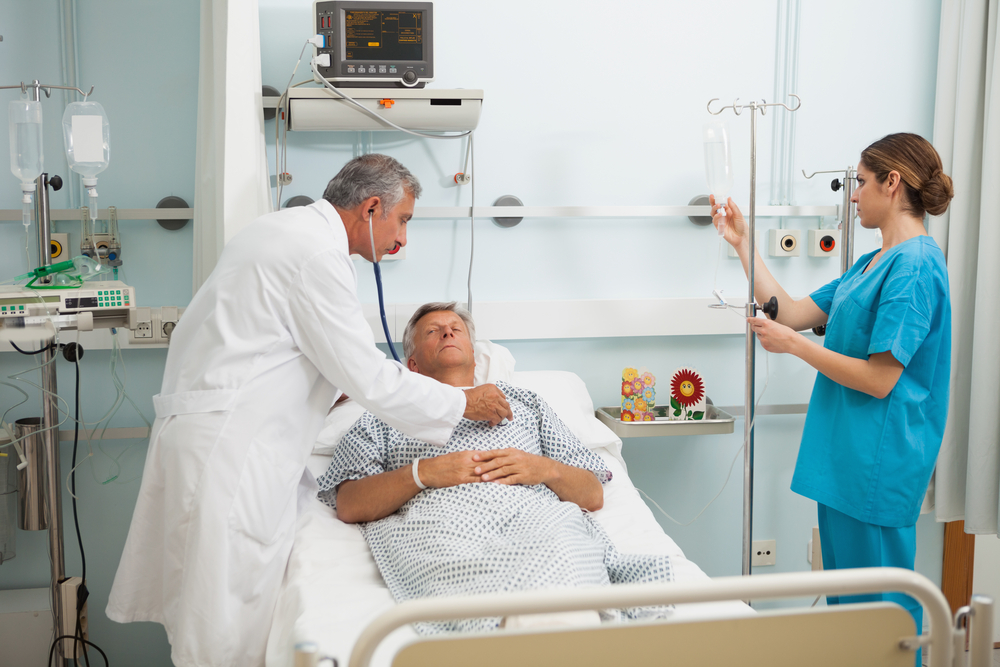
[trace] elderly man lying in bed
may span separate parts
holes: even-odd
[[[669,581],[672,577],[669,556],[621,555],[596,521],[586,514],[603,506],[603,484],[612,478],[601,457],[586,449],[544,401],[532,392],[497,381],[513,410],[514,421],[491,428],[487,423],[462,420],[444,449],[413,439],[366,413],[341,440],[328,471],[319,479],[320,499],[337,510],[339,520],[360,525],[387,585],[397,602],[422,597],[634,582]],[[404,351],[409,369],[457,387],[473,386],[475,327],[468,312],[450,302],[422,306],[410,320],[404,334]],[[420,631],[496,628],[499,618],[420,625]],[[629,610],[628,616],[647,615],[650,611]]]

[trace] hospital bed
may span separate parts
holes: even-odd
[[[668,655],[672,664],[748,664],[744,657],[763,646],[767,664],[776,664],[775,637],[804,651],[788,664],[844,664],[913,665],[913,652],[899,648],[900,638],[916,636],[912,617],[899,606],[888,603],[756,613],[740,600],[809,595],[846,590],[911,590],[930,601],[927,612],[941,644],[951,642],[949,613],[941,592],[920,575],[900,570],[901,583],[877,569],[860,583],[838,579],[843,573],[821,573],[817,580],[811,575],[779,575],[711,580],[663,531],[629,479],[621,453],[621,440],[595,417],[593,405],[582,379],[571,373],[555,371],[515,373],[509,352],[497,345],[477,346],[477,382],[502,379],[540,394],[583,442],[605,460],[614,477],[605,487],[605,507],[594,514],[621,552],[671,555],[675,582],[662,585],[627,585],[564,591],[537,591],[471,598],[440,598],[394,603],[358,527],[344,523],[309,490],[300,494],[296,537],[269,632],[267,667],[292,667],[296,644],[314,642],[320,655],[335,657],[341,666],[510,664],[513,655],[519,665],[582,664],[663,664]],[[410,624],[414,621],[643,606],[654,604],[677,604],[666,621],[645,621],[584,628],[530,627],[491,633],[419,637]],[[361,407],[350,405],[333,410],[308,463],[315,478],[327,470],[335,444],[362,412]],[[861,648],[874,658],[865,662],[843,652]],[[807,577],[768,587],[771,578]],[[943,659],[949,645],[935,652]]]

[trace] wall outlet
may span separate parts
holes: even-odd
[[[71,255],[69,244],[69,234],[65,233],[50,233],[51,258],[53,263],[63,262],[69,259]]]
[[[78,593],[83,580],[79,577],[70,577],[59,584],[59,594],[63,612],[62,617],[62,626],[60,635],[76,636]],[[83,644],[70,639],[62,639],[61,646],[63,657],[69,659],[75,659],[79,662],[83,657]],[[88,639],[88,626],[86,601],[79,612],[80,629],[83,639]],[[74,656],[74,644],[77,651]]]
[[[133,344],[154,343],[154,335],[151,310],[149,307],[135,307],[129,310],[129,343]]]
[[[839,256],[840,252],[839,243],[840,232],[836,230],[831,230],[821,229],[819,230],[809,230],[808,237],[808,256],[821,257]]]
[[[768,250],[771,257],[799,257],[800,231],[796,229],[770,229],[769,236]]]
[[[773,566],[776,562],[776,540],[760,540],[752,542],[752,551],[751,566]]]

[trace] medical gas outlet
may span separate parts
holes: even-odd
[[[840,234],[834,230],[821,229],[817,230],[809,230],[808,239],[808,255],[814,257],[822,257],[839,256],[840,252],[836,237]]]
[[[799,256],[799,238],[800,234],[799,230],[793,229],[772,229],[768,231],[769,237],[769,255],[772,257],[795,257]]]

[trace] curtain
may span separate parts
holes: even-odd
[[[272,210],[264,137],[262,98],[259,17],[257,0],[201,0],[200,48],[194,217],[194,291],[202,285],[214,267],[225,243],[236,233],[257,217]]]
[[[936,471],[936,516],[939,521],[964,520],[967,533],[998,534],[1000,506],[1000,302],[997,291],[1000,286],[1000,52],[997,48],[998,0],[944,0],[942,7],[934,130],[934,142],[955,185],[955,196],[946,215],[931,219],[930,231],[947,254],[953,318],[951,393],[948,421]]]

